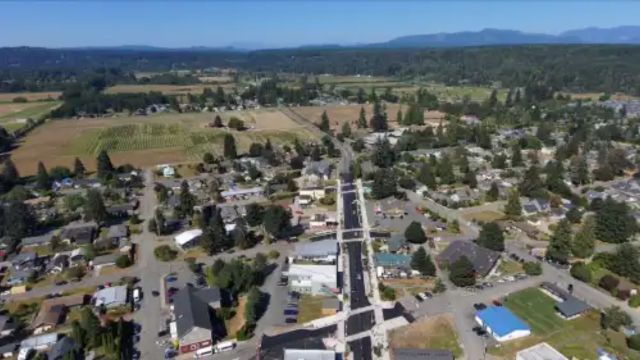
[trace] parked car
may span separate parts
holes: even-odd
[[[483,303],[476,303],[473,305],[475,309],[479,311],[482,310],[486,309],[488,307]]]
[[[285,319],[285,323],[297,323],[297,318],[287,317]]]
[[[502,302],[496,299],[495,301],[494,299],[492,303],[496,306],[501,306],[503,305]]]
[[[421,296],[419,296],[423,294],[417,294],[414,296],[418,302],[423,302],[423,300]]]
[[[160,295],[159,291],[155,290],[152,290],[151,292],[152,296],[157,297]]]
[[[426,298],[431,299],[433,296],[433,294],[428,291],[426,291],[423,293]]]

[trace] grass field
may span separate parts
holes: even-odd
[[[54,92],[31,92],[9,93],[0,93],[0,103],[11,103],[15,98],[19,97],[23,97],[30,101],[39,101],[51,99],[57,99],[61,94],[61,92],[52,91]]]
[[[621,333],[600,330],[600,317],[598,311],[592,311],[574,320],[564,320],[555,313],[554,307],[555,301],[537,288],[530,288],[510,295],[505,301],[504,305],[529,325],[532,330],[532,336],[504,343],[498,348],[491,349],[490,353],[505,359],[513,359],[516,352],[524,348],[534,345],[539,342],[546,341],[569,358],[574,357],[580,359],[596,359],[596,349],[600,347],[627,359],[639,359],[640,355],[628,349],[624,341],[620,341]]]
[[[392,330],[389,334],[390,348],[397,348],[437,349],[451,350],[455,358],[460,358],[463,352],[459,344],[456,330],[451,315],[447,314],[421,319],[411,324]]]
[[[22,175],[31,174],[35,172],[38,161],[43,161],[48,168],[57,165],[72,166],[75,157],[79,157],[90,170],[94,168],[96,154],[102,150],[108,151],[115,164],[130,163],[136,166],[145,167],[165,163],[176,163],[199,160],[205,151],[221,153],[223,137],[228,130],[210,128],[206,126],[216,115],[211,113],[197,113],[181,114],[168,113],[144,117],[133,117],[127,116],[97,119],[72,119],[51,121],[37,128],[25,138],[19,148],[13,152],[12,157]],[[250,129],[242,132],[232,131],[239,152],[247,151],[252,142],[264,142],[268,139],[275,145],[293,142],[295,138],[305,141],[315,139],[314,134],[299,125],[277,110],[262,110],[258,111],[230,112],[222,114],[224,123],[232,116],[240,117]]]
[[[204,88],[208,87],[210,88],[218,86],[214,84],[202,84],[180,85],[150,84],[123,84],[121,85],[117,85],[107,88],[105,92],[110,94],[121,93],[137,93],[154,91],[169,95],[185,95],[189,93],[196,95],[202,93]],[[232,86],[228,84],[221,84],[219,85],[226,89]]]
[[[0,103],[0,125],[10,131],[14,131],[25,125],[27,119],[36,119],[47,114],[56,107],[60,105],[61,102],[57,101],[47,101],[43,102],[13,103]]]
[[[317,296],[303,295],[300,299],[298,306],[299,311],[298,318],[298,323],[301,324],[323,317],[322,310],[322,305],[323,301],[327,299],[327,297],[321,296]]]

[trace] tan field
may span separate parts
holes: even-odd
[[[353,130],[357,128],[357,123],[361,108],[365,108],[367,123],[373,114],[373,105],[340,105],[318,106],[293,108],[293,110],[314,123],[319,124],[323,112],[326,111],[330,121],[331,128],[339,132],[343,123],[348,122]],[[389,127],[394,128],[398,126],[397,120],[397,112],[401,105],[395,104],[387,104],[387,110]],[[406,110],[406,106],[402,106],[403,111]]]
[[[392,330],[389,334],[390,348],[444,349],[449,350],[453,353],[455,358],[462,356],[462,350],[459,345],[457,336],[457,332],[451,314],[444,314],[421,319],[411,324]]]
[[[62,92],[53,92],[41,92],[7,93],[0,93],[0,103],[9,102],[18,97],[23,97],[31,101],[38,101],[50,99],[58,99]]]
[[[211,88],[217,86],[212,84],[175,85],[153,84],[146,84],[142,85],[134,84],[124,84],[122,85],[117,85],[107,88],[105,92],[110,94],[121,93],[143,93],[154,91],[169,95],[185,95],[189,93],[196,95],[197,94],[201,94],[206,87]],[[223,84],[221,85],[225,90],[233,87],[229,84]]]
[[[205,151],[221,154],[224,133],[229,132],[233,134],[239,152],[247,151],[252,142],[264,142],[268,139],[276,146],[293,142],[295,138],[305,141],[315,139],[314,134],[294,122],[277,110],[258,110],[242,112],[230,112],[221,114],[225,124],[231,116],[235,116],[245,121],[248,130],[240,132],[233,130],[211,128],[207,126],[215,117],[215,113],[162,114],[146,117],[126,116],[96,119],[71,119],[50,121],[36,129],[25,138],[22,143],[12,154],[12,158],[21,173],[26,175],[35,173],[38,161],[43,161],[48,168],[59,165],[71,167],[75,157],[79,157],[90,170],[95,168],[95,156],[102,150],[108,151],[115,165],[129,163],[143,168],[163,163],[176,163],[199,160]]]

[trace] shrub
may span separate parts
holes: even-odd
[[[627,338],[627,343],[628,347],[634,350],[639,350],[640,352],[640,334],[636,334]]]
[[[239,131],[244,129],[245,127],[244,122],[238,118],[236,117],[231,117],[228,123],[228,127]]]
[[[14,103],[27,103],[28,101],[29,100],[25,97],[19,96],[12,99],[13,104]]]
[[[640,306],[640,295],[634,295],[630,297],[628,301],[629,306],[633,307],[635,308]]]
[[[118,268],[126,268],[132,265],[132,262],[128,255],[122,255],[117,258],[115,263]]]
[[[631,296],[630,291],[631,290],[623,289],[615,289],[617,290],[615,296],[619,299],[625,301]]]
[[[158,260],[163,261],[170,261],[174,260],[177,256],[177,251],[171,248],[170,246],[166,245],[162,245],[157,247],[154,249],[154,255]]]
[[[591,270],[582,262],[576,262],[576,263],[572,265],[570,272],[572,276],[573,277],[583,282],[587,283],[591,281],[592,277]]]
[[[269,250],[268,257],[271,259],[277,259],[280,255],[280,253],[276,250],[271,250],[270,252]]]
[[[523,268],[526,274],[532,276],[537,276],[542,274],[542,267],[540,263],[538,262],[533,261],[531,262],[526,262],[523,264]]]
[[[606,290],[610,292],[617,288],[617,287],[619,283],[619,279],[614,276],[610,275],[606,275],[601,278],[599,282],[599,286]]]

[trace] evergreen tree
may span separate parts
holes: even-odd
[[[520,193],[527,197],[534,198],[543,197],[546,195],[544,189],[542,181],[540,177],[539,171],[538,167],[534,165],[527,169],[518,187]]]
[[[98,154],[97,161],[97,176],[102,179],[103,179],[111,175],[114,171],[114,167],[108,154],[104,149]]]
[[[181,186],[179,197],[179,203],[175,210],[179,218],[184,218],[193,215],[194,211],[194,207],[196,204],[196,200],[194,195],[190,191],[189,185],[186,181],[182,181]]]
[[[30,208],[21,200],[13,199],[8,201],[9,202],[5,210],[0,206],[0,218],[4,218],[4,235],[14,239],[20,239],[29,235],[34,232],[37,223],[34,215]]]
[[[397,188],[397,183],[395,174],[392,169],[386,169],[380,168],[374,173],[373,182],[371,189],[371,196],[375,199],[382,199],[392,195],[396,194]]]
[[[372,162],[377,166],[383,168],[388,168],[393,167],[396,160],[395,157],[395,153],[391,147],[389,140],[385,138],[376,142],[372,156]]]
[[[475,271],[473,265],[466,256],[461,256],[460,258],[449,265],[449,277],[451,282],[455,285],[459,287],[464,287],[473,286],[476,280],[475,275]]]
[[[586,258],[590,257],[593,253],[595,248],[595,219],[593,216],[589,216],[585,221],[580,230],[574,236],[571,249],[574,256],[582,258]]]
[[[485,248],[501,252],[504,251],[505,246],[504,243],[504,234],[502,230],[498,224],[494,222],[490,222],[483,225],[477,240],[477,244]]]
[[[237,158],[237,153],[235,140],[233,136],[233,135],[227,133],[224,137],[224,150],[223,154],[226,159],[230,159],[232,160]]]
[[[351,128],[348,122],[345,122],[342,126],[342,134],[345,138],[349,138],[353,135],[352,134]]]
[[[433,190],[437,188],[436,179],[432,171],[431,166],[426,163],[423,163],[418,173],[417,179],[426,186],[428,189]]]
[[[550,239],[546,255],[546,258],[561,263],[566,263],[568,262],[572,247],[572,234],[571,225],[565,218],[559,222]]]
[[[367,124],[366,115],[364,107],[361,107],[358,120],[358,128],[367,128]]]
[[[291,213],[280,206],[275,205],[271,205],[264,211],[263,218],[263,224],[264,228],[269,234],[275,238],[280,238],[286,235],[289,231],[291,226],[290,222],[291,218]]]
[[[321,130],[328,133],[330,130],[330,123],[329,118],[327,114],[326,110],[322,113],[321,117],[321,121],[319,125],[320,130]]]
[[[74,161],[74,176],[77,178],[82,178],[84,177],[86,173],[86,169],[84,165],[79,158],[76,157]]]
[[[42,162],[38,162],[37,172],[36,177],[36,188],[40,189],[41,190],[50,190],[52,181],[48,173],[46,168]]]
[[[16,167],[10,157],[4,162],[4,166],[1,177],[5,184],[9,187],[13,186],[20,183],[20,176]]]
[[[422,227],[422,225],[418,222],[412,221],[405,230],[404,234],[406,239],[410,242],[416,244],[421,244],[426,242],[426,236]]]
[[[512,146],[511,165],[513,167],[519,167],[524,165],[520,146],[519,142],[515,142]]]
[[[597,239],[606,242],[615,243],[619,243],[628,241],[630,237],[638,232],[638,226],[633,216],[631,215],[630,210],[626,203],[621,202],[617,202],[610,198],[607,198],[596,212],[596,223],[595,232]]]
[[[514,189],[510,192],[507,200],[507,204],[505,206],[505,213],[508,217],[512,218],[516,218],[522,216],[522,209],[520,201],[520,195],[518,191]]]
[[[100,340],[103,329],[100,325],[100,321],[94,313],[90,307],[86,306],[87,307],[83,307],[80,313],[80,317],[79,322],[86,335],[86,342],[88,348],[94,348],[100,346]]]
[[[470,168],[467,168],[467,169],[462,180],[462,182],[470,187],[470,188],[475,189],[477,186],[477,179],[475,171]]]
[[[91,188],[87,193],[87,201],[84,207],[85,213],[85,219],[89,221],[90,220],[96,221],[98,224],[106,220],[108,216],[101,193],[97,190]]]
[[[499,197],[499,188],[497,182],[493,181],[491,184],[490,189],[487,191],[486,196],[486,201],[490,202],[497,201]]]
[[[451,160],[447,154],[444,154],[441,159],[438,163],[437,170],[437,174],[440,180],[440,184],[452,184],[456,181]]]
[[[424,247],[420,246],[416,252],[412,256],[411,265],[412,269],[419,271],[423,276],[435,276],[436,272],[436,268],[429,255],[425,251]]]
[[[217,128],[222,128],[224,126],[221,117],[218,115],[216,115],[214,119],[214,121],[213,126]]]
[[[245,218],[249,226],[257,226],[261,224],[263,215],[263,210],[262,206],[256,203],[252,203],[246,206],[246,214]]]
[[[570,166],[571,168],[571,175],[570,173],[572,183],[576,185],[584,185],[590,183],[588,166],[585,156],[579,155],[572,158]]]
[[[382,110],[381,105],[378,101],[374,102],[373,115],[370,121],[370,126],[374,132],[384,132],[388,130],[388,126],[386,114]]]

